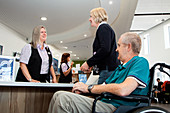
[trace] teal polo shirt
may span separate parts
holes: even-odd
[[[142,57],[136,56],[134,57],[124,65],[119,65],[111,75],[105,82],[107,84],[115,83],[118,84],[123,82],[128,76],[128,78],[132,78],[136,80],[137,81],[139,85],[131,94],[142,95],[147,95],[148,91],[149,91],[149,87],[148,85],[150,80],[149,73],[149,65],[148,61],[144,58]],[[114,99],[110,100],[104,98],[100,100],[102,101],[111,104],[116,107],[119,107],[121,105],[128,105],[132,106],[139,104],[136,102],[130,102],[119,100]]]

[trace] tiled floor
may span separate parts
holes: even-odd
[[[170,113],[170,104],[166,104],[158,103],[152,103],[151,106],[155,106],[163,108],[169,111]]]

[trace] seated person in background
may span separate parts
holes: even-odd
[[[50,82],[50,74],[51,74],[53,78],[52,81],[54,83],[56,83],[56,77],[53,66],[52,65],[52,54],[49,48],[46,44],[47,34],[46,30],[44,26],[40,25],[41,26],[36,26],[33,30],[32,36],[32,40],[30,44],[25,45],[21,52],[20,61],[20,67],[17,74],[16,81],[29,82],[46,82],[46,81]]]
[[[74,62],[71,62],[71,66],[69,67],[68,63],[70,60],[70,54],[69,53],[65,53],[62,55],[60,69],[60,74],[59,83],[68,83],[72,82],[72,69],[71,71],[72,68],[72,64],[73,66]]]
[[[91,98],[77,94],[75,93],[91,93],[100,94],[103,92],[109,92],[116,95],[122,96],[126,96],[132,94],[143,95],[147,95],[149,89],[148,85],[150,80],[149,75],[149,66],[148,62],[145,58],[141,57],[138,56],[141,48],[141,41],[140,36],[135,33],[131,33],[129,32],[122,35],[121,36],[118,42],[118,48],[115,50],[119,53],[118,58],[118,59],[122,61],[123,64],[118,66],[108,79],[106,79],[105,83],[104,83],[100,85],[89,85],[79,82],[74,85],[72,91],[73,92],[59,91],[54,94],[49,106],[48,113],[90,113],[92,110],[92,104],[94,100],[95,99]],[[99,112],[113,112],[121,105],[135,105],[138,103],[134,102],[128,102],[120,100],[111,99],[113,100],[111,100],[104,98],[102,100],[97,102],[96,107],[96,111]]]
[[[167,85],[168,81],[163,81],[165,82],[161,85],[162,91],[166,91],[166,83]]]
[[[160,94],[162,97],[163,104],[164,103],[170,103],[170,81],[164,81],[164,82],[161,86],[162,90]]]
[[[152,102],[157,102],[157,100],[156,97],[157,98],[157,94],[156,91],[157,93],[157,85],[154,85],[152,91],[152,95],[154,98],[155,96],[156,98],[155,98],[152,99]]]

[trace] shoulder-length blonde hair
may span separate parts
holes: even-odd
[[[32,48],[37,48],[37,44],[40,44],[40,32],[41,28],[47,29],[42,25],[38,25],[40,26],[36,26],[33,30],[32,35],[32,40],[30,44],[34,47]],[[46,42],[47,41],[43,42],[46,43]]]
[[[106,21],[107,23],[108,19],[108,16],[104,8],[100,7],[99,8],[95,8],[90,11],[90,14],[96,23],[101,23],[102,21]]]

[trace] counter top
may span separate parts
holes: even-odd
[[[73,87],[74,84],[70,84],[60,83],[40,83],[26,82],[4,82],[0,81],[0,86],[16,86],[23,87],[21,86],[26,87],[71,87],[69,88]]]

